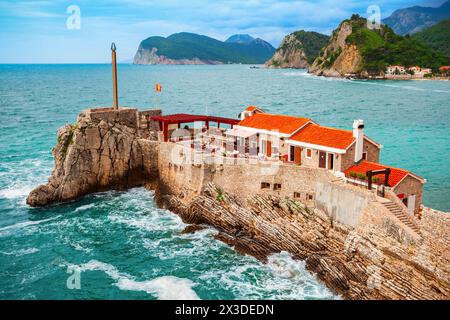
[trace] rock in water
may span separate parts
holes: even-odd
[[[52,151],[55,161],[54,169],[47,184],[39,186],[30,193],[26,201],[31,206],[42,206],[55,202],[71,200],[92,192],[107,190],[113,188],[119,189],[141,185],[146,181],[150,173],[145,164],[150,161],[146,158],[151,156],[151,152],[146,152],[151,146],[152,141],[139,139],[137,124],[137,114],[134,109],[115,111],[116,117],[111,117],[101,120],[97,117],[93,117],[89,112],[80,113],[76,125],[67,125],[59,130],[57,143]]]

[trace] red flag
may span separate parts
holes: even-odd
[[[157,92],[162,92],[162,86],[160,84],[156,83],[155,90]]]

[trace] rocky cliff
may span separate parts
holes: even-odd
[[[223,64],[223,62],[219,61],[210,60],[197,58],[197,57],[189,59],[184,58],[182,59],[171,59],[163,55],[158,55],[158,48],[151,48],[150,50],[140,47],[137,51],[133,60],[133,64],[141,64],[160,65],[158,64],[167,65],[198,65],[207,64],[211,65],[218,64]]]
[[[308,72],[318,75],[337,77],[355,76],[365,78],[378,77],[383,77],[387,66],[389,65],[418,66],[430,68],[438,70],[439,66],[443,65],[448,61],[446,57],[427,46],[416,41],[410,37],[403,37],[395,34],[392,29],[384,25],[380,25],[378,28],[368,27],[367,20],[355,14],[350,19],[344,20],[334,32],[327,46],[321,50],[320,55],[316,58]]]
[[[346,40],[353,32],[353,28],[352,23],[348,21],[344,21],[337,30],[334,31],[328,45],[322,49],[320,55],[315,60],[309,70],[309,72],[314,74],[335,77],[339,77],[348,74],[353,74],[361,72],[363,59],[359,50],[355,44],[348,44]]]
[[[47,183],[36,188],[29,195],[26,201],[30,206],[41,206],[57,202],[72,200],[89,193],[106,190],[127,188],[144,184],[154,174],[150,164],[152,160],[147,158],[152,154],[149,150],[156,147],[148,140],[140,139],[138,133],[136,113],[134,109],[117,112],[108,112],[108,117],[101,117],[102,111],[96,112],[82,112],[74,125],[67,125],[58,131],[57,145],[52,150],[55,162],[53,171]]]
[[[253,255],[264,262],[271,253],[284,251],[288,252],[296,259],[306,261],[306,268],[312,272],[330,288],[347,299],[450,299],[450,255],[447,249],[450,244],[449,238],[450,218],[447,214],[425,210],[422,229],[423,238],[415,238],[403,233],[397,223],[379,211],[365,212],[358,226],[353,228],[336,221],[314,204],[268,195],[253,195],[244,202],[240,202],[234,195],[227,194],[222,188],[210,183],[200,195],[187,200],[174,195],[165,195],[164,200],[169,209],[179,214],[186,223],[194,224],[188,229],[195,230],[200,225],[212,225],[219,231],[216,238],[227,243],[240,252]]]
[[[272,58],[266,62],[266,67],[281,68],[307,68],[314,60],[323,46],[327,43],[328,38],[329,37],[315,32],[307,32],[302,30],[290,34],[285,37]]]
[[[280,46],[276,51],[274,55],[270,60],[266,62],[266,67],[285,68],[304,68],[308,67],[308,63],[306,55],[302,49],[303,45],[295,36],[291,34],[285,37],[282,42]]]

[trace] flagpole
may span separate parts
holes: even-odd
[[[117,74],[116,55],[116,47],[114,41],[111,46],[112,56],[112,68],[113,88],[113,104],[114,110],[118,111],[118,98],[117,79]]]

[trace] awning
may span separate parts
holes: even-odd
[[[224,133],[227,135],[235,136],[236,137],[246,138],[256,134],[257,133],[253,132],[240,128],[239,128],[233,127],[235,128],[229,129]]]

